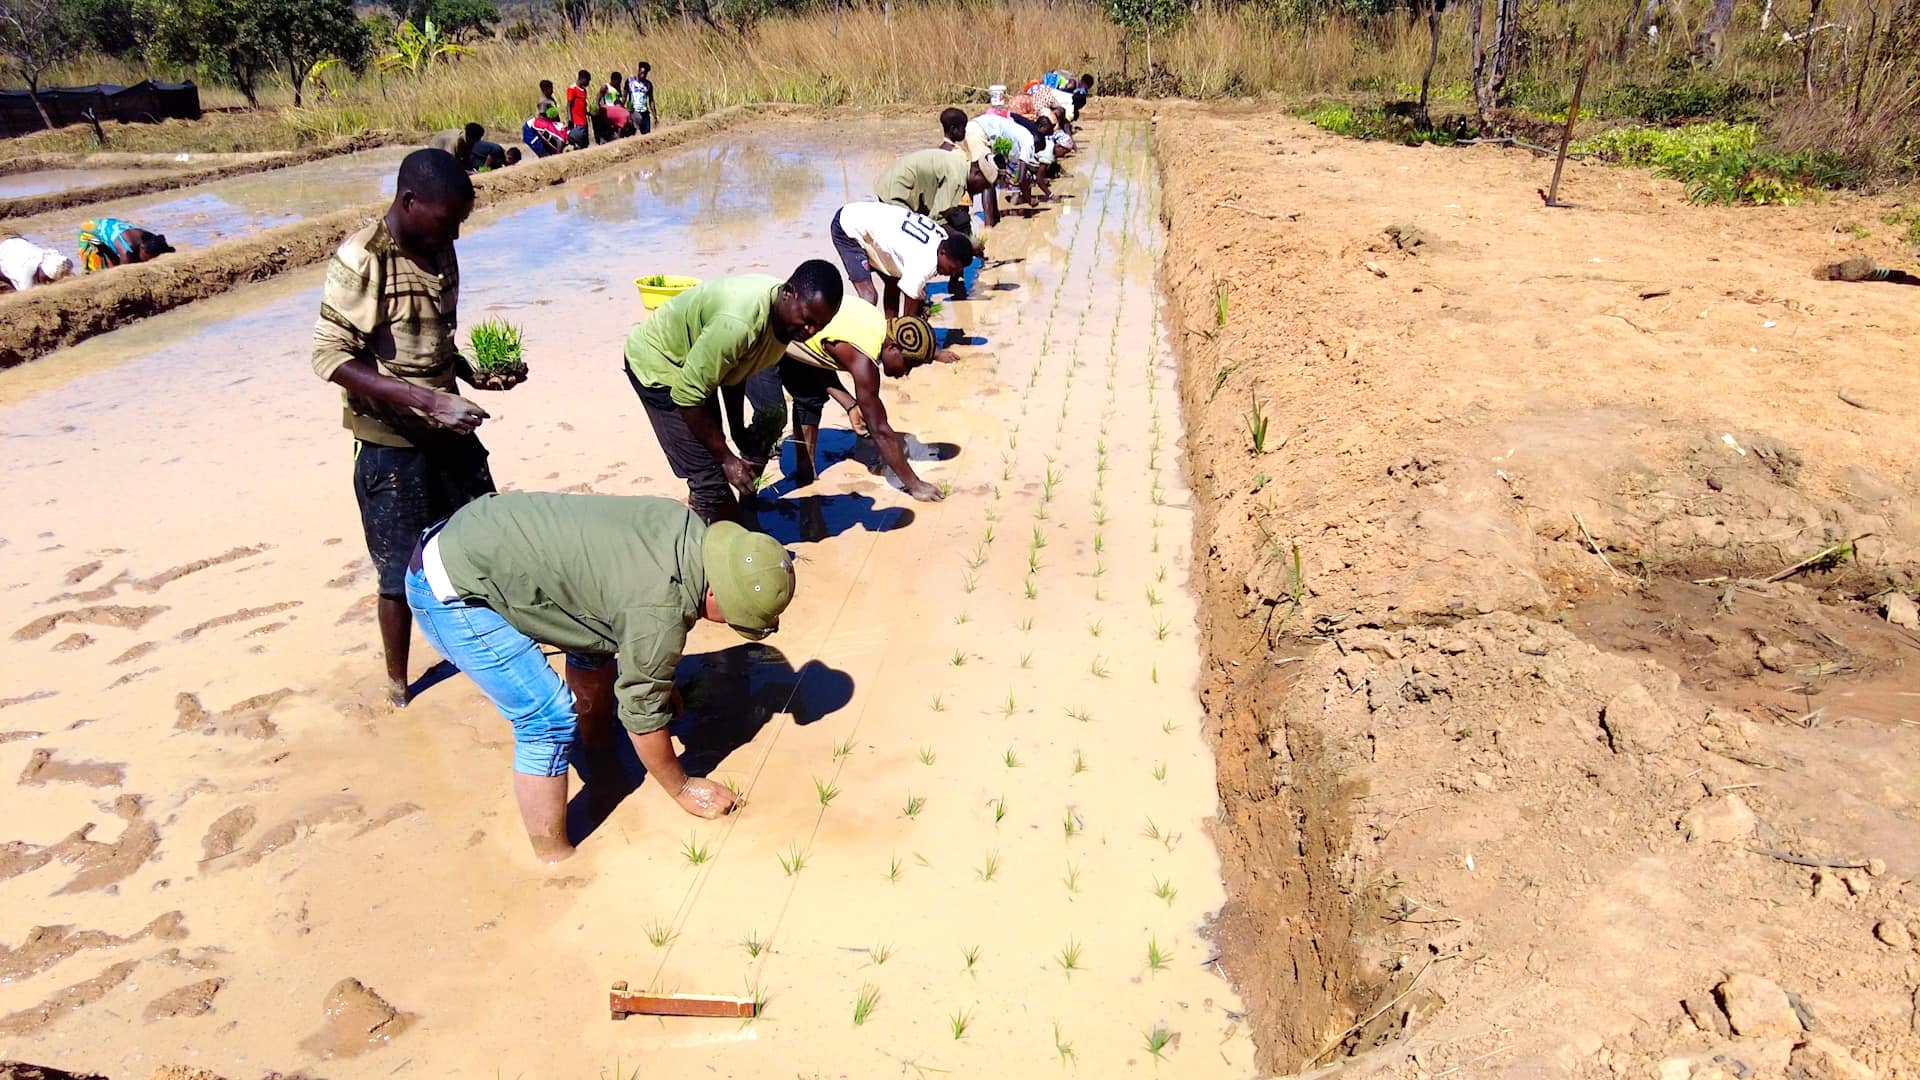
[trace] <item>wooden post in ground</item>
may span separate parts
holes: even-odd
[[[1577,119],[1584,88],[1595,54],[1594,46],[1589,43],[1571,100],[1567,119],[1560,142],[1551,184],[1545,200],[1546,205],[1552,207],[1564,207],[1558,198],[1564,164],[1567,157],[1573,131]]]

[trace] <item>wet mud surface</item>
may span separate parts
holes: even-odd
[[[592,827],[575,859],[554,871],[531,863],[506,781],[510,731],[474,689],[415,643],[416,701],[401,713],[386,708],[338,398],[306,365],[319,279],[312,271],[150,320],[0,377],[0,432],[23,465],[0,477],[0,498],[27,511],[1,523],[0,620],[9,666],[32,671],[6,727],[38,736],[0,745],[0,770],[125,764],[118,788],[66,782],[17,787],[0,870],[0,941],[22,941],[40,923],[115,935],[174,911],[193,932],[170,961],[150,941],[100,942],[0,991],[0,1014],[18,1015],[0,1053],[106,1069],[132,1049],[149,1061],[201,1061],[225,1074],[584,1075],[642,1054],[660,1074],[943,1071],[965,1075],[1074,1067],[1097,1075],[1154,1075],[1149,1034],[1185,1076],[1248,1075],[1254,1046],[1202,924],[1225,899],[1213,846],[1214,771],[1191,690],[1199,670],[1173,361],[1153,296],[1159,241],[1146,123],[1116,119],[1095,125],[1058,202],[997,229],[971,301],[945,299],[963,358],[886,387],[894,425],[915,435],[917,467],[954,490],[942,505],[910,502],[829,413],[817,483],[799,491],[776,474],[760,518],[797,553],[802,597],[765,644],[697,628],[685,663],[691,719],[679,732],[692,768],[742,786],[747,808],[722,823],[692,820],[646,782]],[[492,470],[504,487],[680,495],[620,372],[621,341],[641,311],[631,281],[651,273],[785,272],[804,257],[831,257],[827,221],[894,157],[938,137],[923,119],[819,126],[782,122],[653,155],[479,216],[461,242],[463,322],[503,314],[526,328],[530,381],[509,393],[482,395]],[[607,1020],[605,989],[614,980],[676,992],[766,995],[767,1013],[751,1025]],[[868,985],[879,1005],[859,1027],[851,1014]],[[474,994],[508,975],[513,994]]]

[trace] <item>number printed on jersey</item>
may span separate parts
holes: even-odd
[[[937,239],[944,239],[945,230],[927,216],[909,212],[902,223],[902,231],[917,242],[924,244],[931,243]]]

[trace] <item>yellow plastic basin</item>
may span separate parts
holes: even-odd
[[[654,310],[670,298],[701,283],[700,278],[678,275],[650,275],[647,277],[635,279],[635,284],[640,294],[644,307],[648,310]],[[661,279],[665,284],[648,284],[655,277]]]

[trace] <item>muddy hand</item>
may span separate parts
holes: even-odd
[[[456,394],[436,392],[430,406],[426,411],[428,419],[437,426],[462,434],[473,432],[489,414],[477,405]]]
[[[708,819],[718,818],[732,811],[735,805],[734,795],[725,787],[704,778],[690,778],[682,789],[674,798],[682,809],[695,816]]]
[[[944,497],[938,487],[922,480],[908,488],[908,492],[915,500],[923,502],[938,502],[943,501]]]
[[[755,482],[767,464],[763,461],[755,462],[735,457],[723,465],[723,470],[729,483],[733,486],[743,499],[750,500],[756,491]]]

